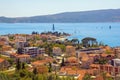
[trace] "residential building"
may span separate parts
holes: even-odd
[[[77,58],[75,57],[70,57],[66,59],[65,64],[66,66],[70,65],[68,66],[78,66],[79,63]]]
[[[19,58],[20,62],[26,63],[30,63],[31,59],[30,55],[26,54],[22,54],[12,53],[10,54],[10,58],[14,59],[14,62],[16,62]]]
[[[62,52],[61,48],[57,47],[53,47],[53,54],[54,56],[58,56],[62,54]]]
[[[73,70],[72,67],[62,67],[60,70],[58,75],[60,76],[58,77],[72,77],[73,79],[73,76],[75,80],[79,80],[77,79],[81,80],[79,78],[81,75],[78,70]]]
[[[7,45],[3,45],[2,48],[3,51],[9,51],[13,48],[11,46]]]
[[[10,56],[12,53],[16,53],[18,51],[12,48],[11,50],[6,50],[2,52],[2,56],[3,55],[10,57]]]
[[[2,70],[7,69],[10,65],[8,61],[4,59],[0,58],[0,70]]]
[[[18,42],[26,42],[26,37],[24,37],[20,35],[16,35],[15,37],[15,41]]]
[[[4,45],[8,45],[9,44],[9,40],[8,36],[0,36],[0,46],[1,44]]]
[[[79,50],[79,52],[83,52],[89,54],[94,53],[95,55],[95,53],[99,54],[104,52],[105,50],[101,48],[87,48],[89,49],[85,49]]]
[[[75,56],[76,54],[75,47],[71,46],[66,46],[66,55],[71,56]]]
[[[114,66],[120,66],[120,59],[112,59],[111,64]]]
[[[23,48],[27,46],[28,44],[28,42],[20,41],[21,42],[16,42],[15,47],[16,45],[17,50],[19,48]]]
[[[44,54],[45,53],[45,49],[44,48],[32,47],[25,47],[24,49],[23,47],[22,53],[31,55],[31,57],[34,57],[40,54]]]
[[[45,48],[39,48],[39,53],[41,54],[45,54]]]
[[[114,47],[114,52],[117,58],[120,58],[120,47],[116,47],[115,49]]]
[[[107,72],[111,74],[112,76],[116,76],[116,75],[120,74],[120,67],[118,66],[113,66],[109,64],[104,64],[106,65],[100,65],[100,72]]]
[[[30,63],[30,55],[24,54],[20,54],[22,55],[17,55],[15,59],[18,60],[19,58],[20,62],[26,63]]]
[[[15,38],[15,43],[16,41],[15,45],[17,49],[19,48],[23,48],[27,46],[28,44],[26,40],[26,37],[24,37],[20,35],[16,35]]]
[[[46,58],[42,60],[38,60],[31,63],[32,66],[34,67],[38,67],[42,65],[48,65],[48,64],[53,62],[53,59],[50,57],[46,57]]]

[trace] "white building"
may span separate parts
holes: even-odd
[[[120,59],[113,59],[111,63],[113,66],[120,66]]]
[[[22,53],[31,55],[31,57],[37,56],[39,54],[44,54],[45,53],[45,49],[44,48],[32,47],[25,47],[24,49],[23,47],[23,52]]]

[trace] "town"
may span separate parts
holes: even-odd
[[[80,41],[77,39],[68,40],[67,37],[71,35],[67,33],[55,32],[43,32],[39,34],[38,32],[33,31],[32,34],[13,34],[1,35],[0,38],[0,80],[120,80],[120,47],[112,47],[105,45],[102,43],[97,42],[97,39],[91,37],[87,37],[83,39]]]

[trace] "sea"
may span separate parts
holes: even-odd
[[[108,45],[112,47],[115,47],[120,46],[120,23],[0,23],[0,35],[13,34],[30,34],[34,31],[41,33],[41,32],[45,32],[52,31],[53,24],[54,24],[55,30],[56,31],[61,32],[65,32],[70,34],[72,35],[66,38],[70,39],[76,38],[79,39],[80,41],[84,38],[87,37],[91,37],[96,38],[98,42],[102,42],[103,44]]]

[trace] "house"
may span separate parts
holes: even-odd
[[[19,55],[16,53],[10,53],[10,58],[15,58],[13,59],[17,58],[15,57]]]
[[[101,54],[88,54],[89,58],[93,59],[93,63],[99,63],[100,55]]]
[[[26,42],[26,37],[23,36],[18,34],[19,35],[15,35],[15,41],[18,42]]]
[[[53,55],[55,56],[59,56],[63,53],[62,52],[61,48],[57,47],[53,47]]]
[[[24,54],[20,54],[22,55],[17,55],[15,59],[18,60],[19,58],[20,62],[26,63],[30,63],[30,58],[31,60],[30,55]]]
[[[10,57],[12,53],[16,53],[18,51],[13,49],[13,47],[11,50],[7,51],[3,51],[2,54],[6,56]]]
[[[86,72],[86,70],[79,69],[74,66],[65,66],[61,68],[58,74],[58,76],[62,78],[63,77],[71,77],[75,79],[73,80],[82,80]]]
[[[75,80],[80,79],[78,78],[82,75],[77,71],[79,70],[75,70],[71,67],[62,67],[59,72],[58,75],[58,76],[62,78],[65,77],[72,77],[73,79],[73,76]]]
[[[9,51],[13,48],[11,46],[7,45],[3,45],[2,48],[3,51]]]
[[[46,65],[48,63],[44,60],[37,60],[39,61],[35,61],[30,64],[34,67],[38,67],[42,65]]]
[[[89,54],[93,53],[94,54],[99,54],[104,52],[104,49],[100,48],[90,48],[86,49],[83,49],[79,50],[79,52],[83,52]]]
[[[0,41],[0,45],[4,46],[2,45],[7,45],[9,44],[5,42],[7,41]]]
[[[98,74],[99,76],[99,70],[97,69],[88,69],[87,68],[86,73],[92,75],[90,76],[94,76],[95,79]]]
[[[104,64],[106,65],[100,65],[100,72],[108,72],[110,75],[115,76],[119,74],[120,74],[120,67],[118,66],[116,67],[109,64]]]
[[[22,62],[25,63],[23,62],[27,63],[30,63],[31,59],[30,55],[26,54],[22,54],[12,53],[10,54],[10,58],[13,58],[15,62],[19,59],[21,63]]]
[[[36,40],[36,44],[41,44],[41,46],[44,42],[41,40]]]
[[[8,36],[0,36],[0,45],[8,45],[9,44],[9,40]]]
[[[25,37],[21,35],[16,35],[15,38],[15,45],[17,49],[19,48],[23,48],[27,46],[28,44],[26,40],[26,37]]]
[[[27,46],[28,44],[28,42],[20,41],[18,42],[16,42],[15,45],[17,49],[19,48],[23,48]]]
[[[75,56],[76,54],[75,47],[71,46],[66,46],[66,55],[71,56]]]
[[[98,69],[99,70],[100,69],[100,65],[98,64],[91,64],[90,67],[90,69]]]
[[[8,61],[4,59],[0,58],[0,70],[2,70],[7,69],[10,65]]]
[[[94,62],[93,58],[88,58],[90,59],[84,58],[86,59],[82,59],[81,68],[88,69],[89,69],[91,64]]]
[[[75,57],[68,57],[65,62],[65,65],[69,66],[67,65],[72,66],[78,66],[79,63],[77,58]]]
[[[94,58],[87,54],[87,53],[82,52],[79,54],[79,58],[78,58],[81,62],[81,68],[85,68],[86,69],[90,68],[90,63],[91,65],[94,61]]]
[[[9,40],[8,36],[0,36],[0,41],[9,41]]]
[[[38,67],[42,65],[48,65],[48,64],[53,62],[53,59],[50,57],[46,57],[46,58],[42,60],[38,60],[31,63],[32,66],[34,67]]]
[[[60,69],[60,65],[58,64],[51,63],[53,64],[51,64],[52,66],[52,70],[54,71],[58,71]]]
[[[120,59],[120,47],[116,47],[115,49],[114,47],[114,52],[118,59],[119,57]]]

